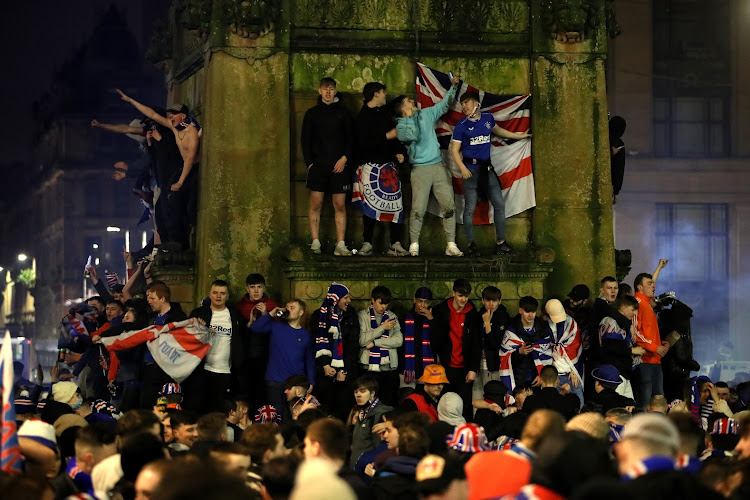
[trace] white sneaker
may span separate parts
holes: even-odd
[[[405,256],[409,254],[409,252],[403,248],[403,247],[400,242],[398,242],[393,245],[391,245],[391,246],[387,253],[388,255],[400,257],[401,256]]]
[[[447,256],[459,257],[465,255],[460,250],[455,243],[456,242],[448,242],[445,254]]]
[[[315,254],[320,254],[321,252],[321,244],[319,240],[320,239],[315,239],[310,246],[311,251]]]
[[[344,241],[339,241],[341,242],[338,242],[335,248],[334,253],[335,256],[351,256],[352,252],[346,246]]]
[[[373,252],[373,248],[371,243],[367,242],[365,242],[361,248],[357,253],[358,255],[365,256],[371,256]]]
[[[414,257],[418,256],[419,254],[419,244],[415,242],[416,243],[411,243],[409,249],[409,254]]]

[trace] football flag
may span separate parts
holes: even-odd
[[[444,163],[452,173],[456,207],[456,213],[461,214],[464,206],[462,180],[459,168],[453,161],[448,149],[453,130],[457,122],[463,118],[458,97],[468,90],[478,92],[480,99],[480,111],[492,114],[498,126],[512,132],[526,132],[530,127],[530,95],[497,95],[482,91],[461,81],[452,108],[435,123],[436,133],[442,149]],[[536,203],[531,158],[531,139],[516,140],[493,137],[491,160],[502,186],[506,217],[512,216],[534,207]],[[416,84],[419,109],[424,109],[432,106],[444,98],[451,86],[450,76],[417,62],[417,79]],[[492,224],[492,207],[485,199],[478,203],[474,216],[474,224]],[[427,211],[436,215],[441,214],[436,201],[432,197]],[[462,223],[462,217],[458,216],[455,221]]]

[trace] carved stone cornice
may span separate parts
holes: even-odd
[[[579,43],[590,37],[599,24],[598,14],[595,0],[542,0],[541,4],[542,12],[542,26],[549,34],[551,38],[559,42],[568,44]]]
[[[253,39],[260,37],[272,30],[277,22],[281,11],[281,0],[226,0],[226,19],[230,26],[232,32],[241,37]]]

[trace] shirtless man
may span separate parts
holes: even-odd
[[[193,119],[188,117],[189,109],[184,105],[174,105],[167,110],[167,117],[161,116],[151,108],[136,101],[125,94],[121,90],[115,89],[123,100],[131,104],[141,113],[150,119],[172,130],[175,136],[176,142],[183,159],[183,167],[178,180],[170,186],[171,191],[180,191],[198,157],[200,138],[200,125]]]

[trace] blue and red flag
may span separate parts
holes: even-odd
[[[462,213],[464,205],[462,184],[460,171],[453,161],[447,149],[455,126],[463,117],[458,97],[468,90],[478,92],[480,99],[480,112],[492,114],[498,126],[512,132],[527,132],[530,128],[530,116],[531,102],[530,95],[497,95],[482,91],[462,81],[451,108],[435,123],[435,131],[443,151],[443,161],[452,173],[457,213]],[[491,156],[491,161],[501,183],[505,207],[505,216],[510,217],[536,206],[531,157],[531,139],[518,140],[493,137]],[[450,76],[417,62],[417,77],[416,81],[418,106],[421,110],[430,107],[442,100],[451,88]],[[478,203],[474,216],[474,224],[488,224],[493,222],[490,204],[485,200]],[[436,215],[440,214],[439,208],[430,204],[427,210]],[[461,217],[455,217],[458,224],[463,223]]]
[[[6,331],[3,343],[0,349],[0,391],[2,395],[2,409],[0,413],[0,469],[7,473],[21,474],[22,470],[22,458],[18,440],[16,419],[13,394],[14,374],[11,338],[10,332]]]

